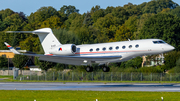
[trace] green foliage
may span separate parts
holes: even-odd
[[[60,12],[62,12],[68,16],[71,14],[75,12],[78,13],[79,12],[78,8],[77,10],[75,6],[68,5],[70,6],[62,5],[64,6],[60,8]]]
[[[165,58],[165,64],[164,69],[168,70],[176,66],[176,62],[179,58],[180,56],[180,52],[178,51],[173,51],[171,52],[170,52],[164,56]]]
[[[176,66],[169,71],[169,73],[180,73],[180,57],[176,62]]]
[[[51,68],[52,68],[57,64],[52,62],[46,61],[40,61],[40,63],[39,64],[41,69],[46,71]]]
[[[98,18],[106,16],[105,15],[105,13],[103,9],[98,9],[100,10],[96,10],[92,15],[92,18],[94,22],[96,22]]]
[[[125,41],[129,39],[133,39],[133,34],[130,30],[130,29],[125,26],[125,25],[121,25],[123,26],[120,26],[118,30],[116,31],[115,38],[116,41]]]
[[[159,11],[160,12],[165,8],[169,8],[173,9],[177,7],[179,5],[175,3],[171,0],[153,0],[147,3],[146,4],[143,8],[143,13],[156,13],[156,15]]]
[[[42,28],[47,28],[45,27],[54,28],[63,28],[64,26],[62,22],[61,22],[59,17],[57,16],[51,16],[51,17],[42,22],[41,27]]]
[[[162,73],[164,71],[160,68],[162,67],[145,67],[141,68],[137,71],[144,73]]]
[[[63,44],[79,44],[79,40],[76,34],[75,34],[71,31],[69,31],[65,29],[52,29],[54,34],[59,41]]]
[[[126,62],[125,66],[128,67],[132,67],[136,69],[141,67],[142,63],[142,58],[141,57],[137,57],[135,58],[130,60]]]
[[[8,66],[8,59],[6,57],[0,56],[0,68],[7,68]]]
[[[180,18],[180,6],[179,6],[174,9],[172,9],[170,13],[174,15],[175,15]]]
[[[26,51],[38,52],[40,49],[40,43],[39,45],[40,42],[38,37],[35,37],[31,36],[29,37],[25,40],[20,42],[20,45],[21,49],[28,50]]]
[[[27,57],[29,56],[15,54],[13,59],[12,60],[15,67],[21,69],[21,71],[26,64],[29,58]]]

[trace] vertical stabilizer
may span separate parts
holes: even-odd
[[[44,50],[45,54],[49,54],[49,51],[53,48],[57,46],[61,45],[61,44],[54,35],[51,29],[49,28],[41,28],[43,29],[39,29],[32,32],[33,34],[37,34],[40,40],[42,46]]]

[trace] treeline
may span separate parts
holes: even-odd
[[[54,33],[57,37],[61,43],[87,44],[107,42],[122,41],[129,39],[133,40],[136,39],[140,39],[155,38],[162,39],[175,47],[178,52],[180,49],[180,6],[171,0],[151,0],[153,1],[143,3],[139,5],[134,5],[130,2],[122,7],[118,6],[119,7],[108,7],[104,9],[97,5],[91,8],[91,10],[83,14],[79,14],[79,10],[74,6],[68,5],[70,6],[65,5],[58,10],[52,7],[42,7],[35,12],[27,16],[22,12],[16,12],[10,9],[1,10],[0,13],[0,50],[7,49],[3,42],[7,42],[13,46],[18,46],[29,51],[43,53],[39,40],[37,36],[32,34],[13,34],[5,33],[5,31],[11,31],[11,30],[15,31],[19,30],[24,31],[34,30],[47,27],[52,28]]]

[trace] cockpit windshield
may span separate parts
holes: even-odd
[[[153,41],[154,44],[165,44],[165,42],[163,41]]]

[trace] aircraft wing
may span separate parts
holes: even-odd
[[[89,65],[91,63],[104,63],[108,61],[110,62],[112,59],[112,61],[117,60],[121,60],[119,59],[123,57],[121,56],[96,56],[98,57],[92,56],[67,56],[55,55],[51,56],[47,55],[35,54],[22,54],[20,55],[34,56],[39,57],[39,60],[41,60],[53,62],[66,64],[77,65]]]

